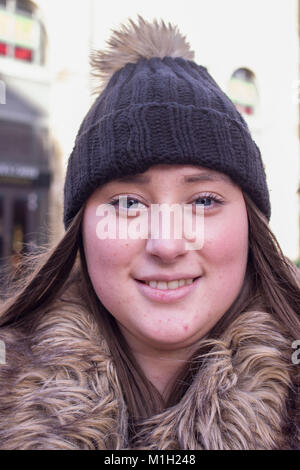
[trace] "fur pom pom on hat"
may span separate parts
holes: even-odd
[[[187,60],[194,60],[194,54],[186,40],[179,31],[177,26],[173,26],[169,23],[167,27],[162,19],[160,24],[155,20],[151,23],[147,22],[138,14],[138,24],[135,24],[132,19],[129,19],[130,26],[125,25],[121,25],[120,30],[115,30],[107,43],[108,47],[106,51],[97,50],[92,52],[90,56],[91,75],[100,81],[94,92],[99,93],[103,90],[114,73],[122,68],[128,63],[137,63],[141,58],[150,59],[154,57],[163,59],[165,57],[181,57]]]
[[[98,95],[80,126],[68,164],[64,189],[64,223],[66,230],[78,211],[95,189],[110,180],[131,174],[142,173],[155,164],[182,164],[203,166],[226,174],[247,193],[265,216],[270,219],[271,209],[265,173],[259,149],[250,134],[247,124],[232,102],[220,88],[205,68],[193,62],[194,54],[176,26],[155,21],[149,23],[139,16],[137,23],[130,19],[128,25],[122,25],[118,31],[113,31],[106,51],[92,51],[90,58],[92,76],[99,80],[96,90]]]

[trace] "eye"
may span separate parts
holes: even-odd
[[[220,205],[223,204],[223,200],[218,196],[212,193],[206,193],[197,197],[193,202],[196,203],[197,207],[199,205],[203,205],[205,209],[211,210],[209,209],[212,208],[216,207],[216,205]],[[200,201],[200,204],[197,204],[197,201]],[[208,206],[206,203],[207,201],[209,204]],[[211,201],[213,201],[213,204],[211,204]]]
[[[144,209],[146,206],[138,200],[135,198],[128,196],[123,196],[123,195],[113,199],[108,203],[111,205],[118,208],[120,210],[129,212],[131,210],[129,209],[139,210]]]

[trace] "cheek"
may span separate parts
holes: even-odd
[[[127,302],[130,296],[130,292],[127,292],[128,279],[132,271],[132,266],[135,260],[139,258],[139,254],[143,250],[144,240],[124,239],[114,239],[108,238],[104,239],[100,239],[97,234],[97,224],[99,221],[99,217],[95,217],[95,210],[93,207],[86,210],[83,222],[83,243],[88,272],[91,282],[96,293],[99,298],[109,311],[119,310],[122,303]]]
[[[132,260],[134,256],[135,247],[126,241],[118,240],[101,240],[93,238],[88,244],[88,239],[85,240],[85,254],[89,276],[95,292],[99,299],[110,312],[118,311],[121,307],[123,302],[128,301],[129,292],[123,291],[127,281]],[[117,291],[120,294],[116,295]]]
[[[112,231],[109,238],[101,239],[97,231],[100,222],[103,222],[104,218],[96,216],[96,208],[92,206],[86,210],[83,222],[83,242],[86,259],[89,268],[97,268],[97,271],[103,274],[111,270],[115,267],[125,265],[132,254],[134,247],[130,240],[117,239]]]
[[[126,283],[130,274],[133,261],[137,258],[140,250],[140,241],[135,240],[103,239],[99,239],[94,228],[90,229],[91,227],[85,226],[83,233],[83,243],[86,262],[90,279],[96,293],[101,300],[116,294],[116,286],[118,291],[122,291],[123,287]]]
[[[113,274],[117,277],[125,270],[129,267],[133,257],[137,250],[136,243],[130,243],[124,240],[100,240],[94,237],[87,237],[84,242],[85,253],[87,264],[89,268],[90,274],[95,271],[99,274],[106,276]]]
[[[203,255],[211,270],[216,270],[221,280],[226,274],[227,280],[239,279],[245,272],[248,256],[248,224],[246,212],[241,212],[239,216],[221,220],[206,226],[205,239],[203,250]]]

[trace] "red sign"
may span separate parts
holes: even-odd
[[[5,43],[1,43],[0,41],[0,55],[6,55],[7,53],[7,45]]]
[[[20,47],[15,47],[15,58],[18,59],[31,62],[33,58],[33,52],[32,50]]]

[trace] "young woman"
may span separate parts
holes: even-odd
[[[14,290],[1,307],[0,338],[5,348],[5,363],[0,365],[0,449],[300,449],[299,410],[299,362],[296,348],[300,337],[300,285],[296,268],[283,254],[269,227],[270,211],[269,195],[261,156],[244,120],[204,67],[197,65],[187,43],[176,27],[155,22],[149,23],[140,18],[112,34],[107,52],[96,51],[92,57],[93,74],[101,76],[103,86],[80,127],[68,166],[64,191],[64,221],[66,232],[59,244],[23,261],[23,279],[11,284]],[[192,238],[183,230],[180,236],[153,236],[155,209],[173,206],[183,210],[184,219],[171,218],[170,229],[181,228],[188,221],[201,228]]]

